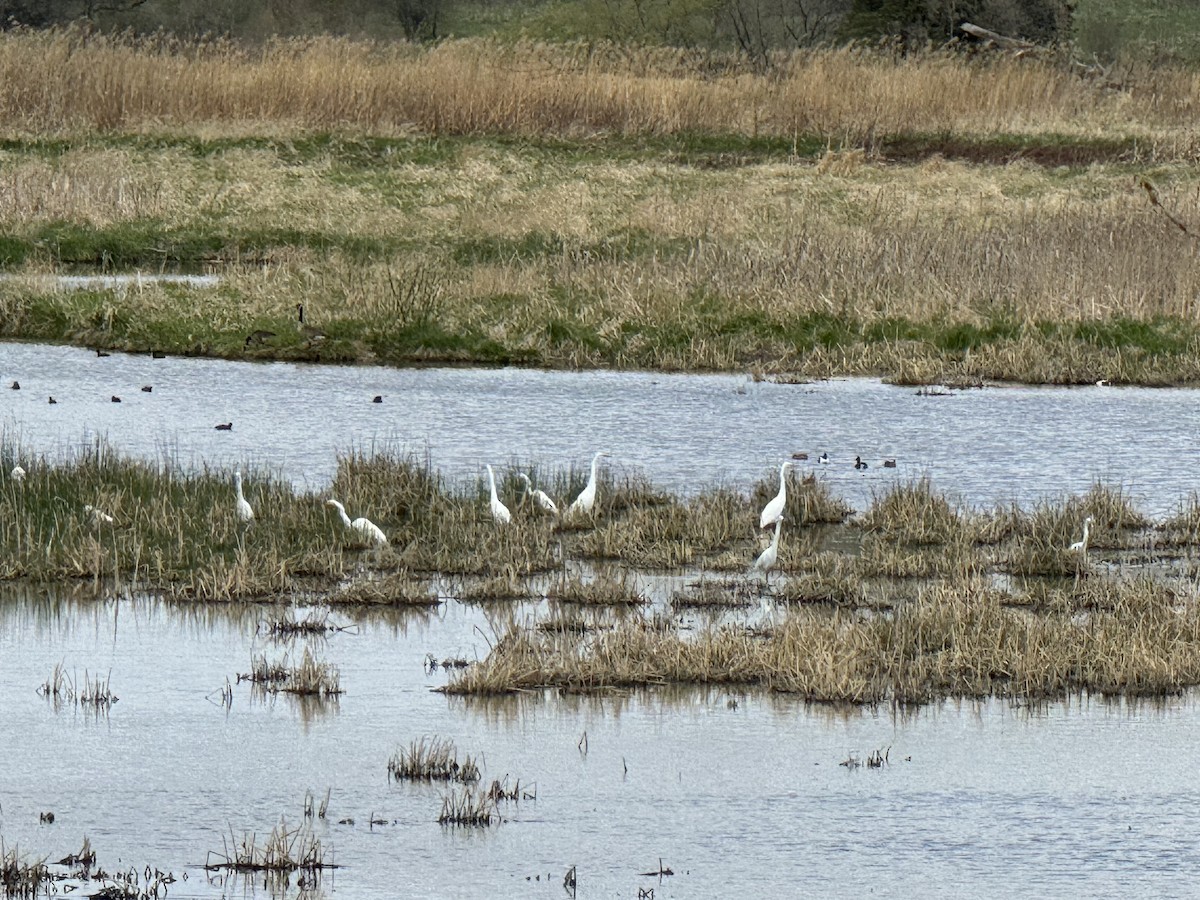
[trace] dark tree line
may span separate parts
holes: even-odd
[[[958,25],[967,20],[1007,35],[1046,44],[1069,39],[1073,0],[564,0],[558,13],[550,12],[556,37],[623,40],[695,47],[734,48],[764,60],[769,52],[849,40],[897,37],[907,41],[940,43],[958,36]],[[421,41],[435,40],[454,30],[453,21],[482,20],[501,8],[518,18],[529,9],[518,0],[0,0],[0,28],[53,26],[82,22],[94,29],[142,32],[166,31],[183,37],[216,34],[257,41],[276,35],[330,34]]]

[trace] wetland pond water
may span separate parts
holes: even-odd
[[[1157,704],[1109,704],[1086,698],[1030,708],[1003,701],[940,703],[912,712],[815,708],[785,696],[717,689],[462,700],[433,691],[448,678],[426,658],[482,658],[496,632],[488,608],[448,600],[432,612],[333,616],[348,629],[310,642],[274,645],[259,628],[274,613],[267,606],[189,606],[140,597],[93,599],[69,591],[0,587],[0,835],[6,847],[53,861],[78,850],[86,834],[105,869],[155,867],[175,873],[169,897],[273,896],[259,884],[208,879],[202,864],[250,831],[263,838],[281,818],[300,824],[305,793],[330,794],[328,817],[312,824],[336,869],[309,896],[563,898],[566,869],[576,865],[579,897],[729,897],[1190,895],[1200,804],[1193,763],[1200,736],[1200,707],[1194,693]],[[193,464],[269,466],[302,487],[320,490],[333,475],[335,452],[375,445],[418,453],[454,479],[478,479],[483,462],[584,466],[597,448],[669,490],[689,492],[720,483],[746,487],[795,451],[832,454],[820,474],[857,509],[893,480],[929,473],[935,486],[974,503],[1051,498],[1084,491],[1097,479],[1124,486],[1150,515],[1168,513],[1191,489],[1199,395],[1193,390],[995,388],[930,397],[864,380],[797,385],[755,384],[740,377],[449,369],[400,370],[237,363],[86,352],[71,348],[0,344],[0,423],[27,453],[54,457],[103,435],[120,452]],[[392,753],[427,734],[445,737],[481,760],[484,780],[515,778],[537,798],[501,805],[502,823],[485,829],[438,826],[443,786],[388,782]],[[235,684],[229,707],[218,695],[260,653],[298,658],[306,644],[339,669],[344,695],[316,707]],[[101,672],[119,699],[105,715],[55,706],[35,692],[59,663],[77,680]],[[839,764],[889,747],[889,763],[879,768]],[[856,453],[873,464],[864,476],[851,468]],[[537,605],[526,604],[514,615],[531,620]],[[676,874],[649,878],[660,862]]]
[[[935,487],[977,505],[1013,501],[1024,503],[1086,491],[1096,480],[1125,487],[1150,516],[1169,514],[1194,487],[1195,436],[1200,430],[1200,391],[1191,389],[998,387],[924,396],[914,389],[861,378],[799,385],[756,383],[744,376],[442,368],[406,369],[237,362],[115,353],[103,358],[81,348],[0,343],[0,430],[30,454],[61,455],[102,435],[120,452],[190,464],[266,466],[301,487],[321,490],[334,476],[336,452],[377,447],[424,456],[451,479],[479,479],[485,462],[585,467],[596,450],[609,451],[613,469],[637,470],[670,492],[691,493],[720,484],[746,489],[797,451],[811,455],[806,464],[858,510],[892,482],[929,474]],[[852,468],[856,454],[871,465],[864,473]],[[821,452],[831,455],[830,465],[816,466]],[[215,424],[232,422],[232,431],[215,431]],[[896,460],[896,468],[881,468],[884,458]]]

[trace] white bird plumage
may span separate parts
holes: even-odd
[[[486,467],[488,473],[490,492],[490,508],[492,516],[496,523],[501,524],[507,524],[511,522],[511,514],[509,510],[500,500],[497,492],[494,474],[492,467],[489,463]]]
[[[236,503],[235,507],[237,516],[240,521],[248,523],[254,519],[254,511],[246,499],[243,493],[243,484],[241,470],[235,470],[234,477],[236,492]]]
[[[10,475],[13,480],[19,482],[25,478],[26,474],[26,470],[18,464],[11,471]]]
[[[793,463],[789,460],[782,463],[780,470],[780,488],[776,496],[764,507],[760,516],[760,528],[765,528],[782,518],[786,502],[786,471]]]
[[[1068,552],[1080,552],[1086,555],[1089,536],[1090,525],[1093,521],[1092,516],[1087,516],[1083,522],[1083,531],[1081,540],[1071,544],[1068,548]]]
[[[377,546],[387,545],[389,541],[383,531],[367,518],[361,517],[351,520],[341,502],[335,499],[330,499],[325,502],[330,506],[336,508],[345,526],[355,532],[362,538]]]
[[[594,507],[597,493],[597,465],[600,458],[608,456],[605,452],[597,452],[594,456],[591,464],[590,477],[585,487],[568,508],[568,512],[572,514],[579,513],[590,513]]]
[[[112,516],[100,510],[89,504],[85,504],[83,508],[84,513],[89,516],[93,525],[98,526],[102,524],[113,524],[114,520]]]
[[[782,517],[775,519],[774,528],[774,534],[770,544],[755,560],[751,567],[751,573],[761,572],[769,582],[769,572],[775,566],[778,556],[778,548],[781,530]]]
[[[541,489],[534,489],[531,481],[528,475],[524,473],[519,473],[519,478],[524,482],[526,495],[531,497],[536,505],[544,511],[554,515],[558,515],[558,508],[551,498]]]

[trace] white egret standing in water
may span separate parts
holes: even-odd
[[[544,511],[554,515],[558,515],[558,508],[551,498],[543,491],[539,489],[533,489],[531,480],[527,474],[523,473],[519,473],[518,477],[525,483],[525,494],[531,497],[537,506]]]
[[[597,493],[597,463],[600,458],[608,455],[604,452],[597,452],[593,458],[591,465],[590,477],[585,487],[568,508],[568,513],[590,513],[594,507]]]
[[[778,547],[781,529],[782,515],[775,520],[774,534],[770,544],[756,559],[751,567],[751,573],[762,572],[769,585],[769,572],[776,565],[778,554]]]
[[[18,464],[11,471],[10,475],[12,479],[17,482],[21,482],[26,476],[26,470]]]
[[[1083,522],[1083,531],[1081,540],[1069,545],[1068,552],[1079,552],[1086,555],[1088,545],[1090,524],[1094,521],[1092,516],[1087,516]]]
[[[387,545],[389,541],[383,531],[367,518],[361,517],[351,520],[347,514],[342,503],[334,499],[328,499],[327,505],[335,507],[338,511],[343,523],[362,538],[378,546]]]
[[[786,471],[793,463],[789,460],[782,463],[780,470],[780,488],[777,494],[764,508],[760,516],[760,528],[768,527],[782,518],[786,502]]]
[[[497,492],[493,470],[489,463],[486,467],[488,473],[490,490],[490,509],[494,520],[499,524],[507,524],[511,522],[511,514],[508,508],[499,500]]]
[[[243,495],[242,476],[240,470],[235,470],[234,477],[237,498],[236,501],[236,513],[239,520],[245,523],[251,522],[254,518],[254,511]]]

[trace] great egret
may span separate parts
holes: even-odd
[[[18,464],[11,471],[10,475],[13,481],[20,482],[26,477],[26,470]]]
[[[597,493],[597,463],[600,458],[608,455],[604,452],[597,452],[593,458],[591,465],[590,477],[585,487],[575,500],[569,506],[568,513],[572,514],[579,513],[590,513],[594,507]]]
[[[786,470],[793,465],[789,459],[781,464],[780,471],[780,488],[776,496],[764,507],[760,516],[760,528],[765,528],[782,518],[786,502]]]
[[[769,585],[769,572],[776,565],[778,554],[778,547],[783,519],[781,515],[775,521],[774,535],[770,544],[755,560],[751,567],[751,573],[762,573]]]
[[[249,523],[254,519],[254,513],[252,508],[243,495],[242,476],[240,470],[235,470],[234,477],[237,498],[235,507],[237,516],[242,522]]]
[[[1068,546],[1068,552],[1079,552],[1086,555],[1089,536],[1089,531],[1090,525],[1093,521],[1093,516],[1087,516],[1083,522],[1083,528],[1082,539]]]
[[[507,524],[511,522],[511,514],[508,508],[499,500],[497,492],[493,470],[489,463],[486,467],[489,479],[490,495],[490,508],[492,516],[496,523],[501,524]]]
[[[342,503],[334,499],[328,499],[327,505],[335,507],[338,511],[342,520],[345,525],[364,539],[378,546],[388,545],[389,541],[383,531],[371,521],[364,517],[360,517],[352,520],[348,516]]]
[[[868,464],[864,461],[859,456],[855,456],[855,461],[854,468],[857,470],[864,470],[868,468]]]
[[[91,519],[93,526],[98,526],[102,524],[114,524],[114,518],[110,515],[96,508],[89,504],[85,504],[83,510]]]
[[[531,497],[537,506],[541,509],[553,515],[558,515],[558,508],[551,498],[543,491],[539,489],[533,489],[531,481],[528,475],[520,472],[518,477],[525,483],[525,494]]]

